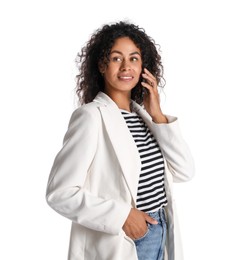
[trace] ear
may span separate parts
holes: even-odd
[[[105,72],[106,66],[101,60],[98,64],[98,67],[101,74],[104,74]]]

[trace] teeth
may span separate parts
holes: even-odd
[[[124,76],[119,78],[126,79],[131,79],[133,77]]]

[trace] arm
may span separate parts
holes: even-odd
[[[152,126],[153,133],[155,137],[158,142],[167,162],[167,166],[172,174],[174,182],[183,182],[191,180],[194,175],[194,162],[191,154],[189,149],[180,132],[178,121],[175,117],[167,116],[165,117],[169,120],[167,124],[162,123],[160,124],[153,123]]]
[[[46,194],[47,203],[56,211],[60,214],[79,224],[91,229],[114,234],[118,234],[122,229],[122,227],[130,211],[130,206],[111,199],[106,200],[92,194],[83,187],[86,180],[89,169],[97,149],[99,125],[98,126],[97,114],[93,114],[82,108],[78,108],[72,115],[67,132],[64,139],[63,147],[57,155],[52,168],[48,182]]]
[[[194,163],[189,149],[187,145],[183,139],[179,129],[178,121],[175,117],[167,116],[162,113],[159,100],[159,95],[157,87],[157,82],[154,76],[146,69],[144,69],[144,73],[142,75],[146,80],[146,82],[142,82],[143,87],[148,88],[148,94],[144,96],[144,105],[146,110],[152,119],[152,131],[155,137],[158,142],[167,162],[168,167],[173,176],[174,182],[181,182],[190,180],[194,174]]]

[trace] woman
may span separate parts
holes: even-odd
[[[172,195],[172,183],[187,181],[191,179],[194,173],[192,156],[180,133],[177,118],[163,114],[160,107],[158,89],[162,79],[162,69],[161,58],[157,51],[154,41],[138,26],[124,22],[104,26],[93,34],[91,38],[79,55],[80,72],[78,76],[77,91],[81,105],[72,115],[62,148],[56,157],[49,178],[47,190],[47,202],[58,213],[72,220],[71,236],[68,260],[137,260],[154,260],[158,259],[181,260],[182,255],[178,236],[174,203]]]

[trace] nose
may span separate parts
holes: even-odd
[[[121,64],[120,70],[123,71],[130,70],[131,66],[129,61],[125,59],[124,59]]]

